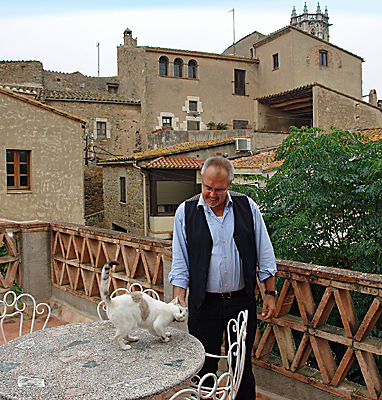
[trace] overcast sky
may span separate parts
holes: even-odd
[[[98,53],[96,44],[100,42],[100,76],[117,76],[117,46],[123,43],[123,32],[128,27],[141,45],[222,53],[233,41],[233,15],[229,10],[235,9],[235,36],[237,40],[254,31],[269,34],[289,24],[291,12],[294,5],[298,14],[302,13],[304,0],[195,0],[191,2],[168,0],[16,0],[0,0],[0,60],[40,60],[46,70],[69,72],[78,71],[87,75],[98,76]],[[382,0],[328,0],[320,2],[321,10],[328,6],[330,27],[330,42],[363,58],[363,94],[367,95],[372,88],[377,89],[378,98],[382,100],[382,57],[380,31],[382,20]],[[317,1],[306,1],[309,13],[315,13],[317,6]]]

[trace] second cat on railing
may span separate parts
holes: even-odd
[[[187,313],[187,309],[181,305],[178,301],[168,304],[158,300],[154,299],[147,294],[142,292],[132,292],[111,298],[109,292],[109,283],[110,279],[109,272],[113,265],[118,265],[117,261],[111,261],[103,266],[101,278],[101,296],[106,306],[106,312],[108,317],[116,328],[116,334],[114,339],[123,350],[127,350],[132,347],[123,341],[137,341],[139,338],[130,336],[130,333],[134,331],[138,328],[142,328],[146,329],[153,335],[159,336],[163,342],[169,341],[170,334],[166,331],[167,327],[174,321],[181,322],[185,321]]]

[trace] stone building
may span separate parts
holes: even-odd
[[[7,62],[2,61],[0,65],[0,86],[9,89],[14,92],[42,102],[71,114],[78,115],[88,121],[84,143],[84,152],[81,158],[85,158],[84,174],[85,186],[85,216],[88,224],[102,226],[103,210],[103,203],[102,168],[96,166],[96,161],[112,156],[122,155],[134,151],[142,151],[142,142],[140,128],[140,102],[118,95],[118,77],[89,77],[77,72],[71,74],[44,70],[41,62],[35,61]]]
[[[5,211],[1,217],[9,220],[18,221],[49,220],[80,224],[84,224],[83,142],[85,125],[87,121],[83,119],[7,90],[0,88],[0,137],[2,144],[2,149],[0,153],[0,174],[3,178],[0,182],[0,200],[1,206]]]
[[[240,151],[239,141],[250,142],[250,137],[228,137],[221,139],[184,143],[110,159],[100,162],[104,169],[105,227],[107,228],[135,234],[167,239],[172,232],[175,212],[178,205],[184,200],[201,191],[201,179],[200,170],[205,159],[214,155],[224,155],[228,157],[236,157],[250,154],[246,151]],[[239,174],[247,174],[269,176],[270,171],[259,167],[259,156],[250,156],[246,163],[242,160],[237,165]],[[275,162],[269,157],[265,159],[269,164]]]

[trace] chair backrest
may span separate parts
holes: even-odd
[[[45,329],[51,314],[51,308],[47,303],[43,303],[36,304],[36,301],[32,295],[24,293],[18,295],[13,291],[9,291],[4,294],[2,301],[0,299],[0,330],[5,344],[7,341],[4,329],[4,321],[12,318],[19,320],[19,325],[18,336],[22,336],[23,332],[23,328],[27,330],[26,334],[33,332],[35,325],[36,317],[40,315],[43,316],[42,321],[43,324],[41,329]],[[28,324],[23,325],[26,319],[28,320]]]
[[[209,373],[201,377],[197,376],[193,377],[189,384],[185,384],[179,391],[174,394],[170,394],[163,398],[171,400],[200,400],[204,399],[223,400],[233,400],[236,398],[242,379],[244,369],[246,352],[246,343],[248,316],[248,309],[240,312],[237,319],[232,319],[228,322],[226,339],[228,348],[227,355],[223,356],[206,353],[206,357],[209,357],[227,360],[228,371],[221,374],[218,378],[215,374]],[[208,386],[204,385],[207,380],[209,380]]]
[[[113,291],[110,296],[112,298],[119,294],[128,293],[132,292],[134,288],[141,292],[149,294],[158,300],[160,300],[159,294],[154,290],[152,289],[143,289],[143,287],[138,283],[132,283],[129,288],[119,288]],[[107,319],[106,310],[106,306],[103,300],[97,305],[97,311],[100,321],[105,320]]]
[[[240,312],[237,319],[232,319],[228,322],[227,331],[228,348],[227,355],[228,372],[231,374],[233,380],[232,385],[233,392],[231,397],[233,400],[236,396],[240,386],[243,374],[245,362],[246,350],[247,323],[248,321],[248,309]],[[234,336],[235,342],[232,342],[232,336]]]

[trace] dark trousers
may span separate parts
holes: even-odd
[[[252,371],[252,367],[251,354],[255,336],[257,320],[256,313],[256,304],[252,301],[252,305],[247,294],[243,291],[226,300],[217,294],[210,295],[206,292],[206,297],[201,307],[198,309],[192,301],[190,295],[188,304],[189,310],[188,328],[191,334],[200,340],[204,347],[206,352],[217,355],[221,355],[221,348],[223,337],[223,333],[226,330],[228,321],[232,318],[237,319],[239,312],[246,309],[249,311],[246,342],[246,351],[245,366],[242,380],[236,400],[255,400],[256,396],[255,387],[255,380]],[[218,368],[218,359],[206,358],[205,364],[199,374],[200,377],[209,372],[216,373]],[[237,339],[233,336],[233,342]]]

